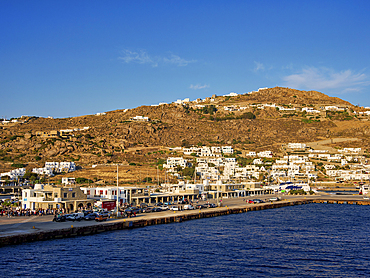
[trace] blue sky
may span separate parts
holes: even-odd
[[[369,1],[209,1],[20,1],[0,1],[0,70],[1,116],[9,118],[24,115],[67,117],[174,101],[178,99],[205,97],[215,94],[222,95],[230,92],[243,93],[263,87],[282,86],[305,90],[316,90],[364,106],[370,106],[370,89],[369,54],[370,38]]]

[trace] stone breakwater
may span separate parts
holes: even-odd
[[[206,218],[253,211],[278,208],[313,203],[345,204],[370,205],[370,201],[357,201],[335,200],[329,200],[315,199],[313,200],[282,201],[271,203],[265,203],[253,205],[246,207],[223,207],[207,210],[200,210],[189,212],[179,212],[169,215],[152,218],[137,219],[127,218],[113,222],[97,223],[93,225],[78,227],[73,227],[57,229],[46,231],[41,231],[30,233],[21,233],[14,235],[0,237],[0,247],[10,245],[20,244],[30,242],[65,238],[78,236],[91,235],[104,232],[111,231],[144,227],[154,225],[174,223],[197,219]]]

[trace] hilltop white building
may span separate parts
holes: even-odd
[[[141,121],[146,122],[144,121],[148,122],[149,121],[149,117],[141,116],[136,116],[132,118],[129,120],[134,121]]]

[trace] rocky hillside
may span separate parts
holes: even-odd
[[[370,125],[367,119],[356,116],[353,112],[362,110],[347,102],[313,91],[300,91],[287,88],[276,87],[248,94],[231,97],[213,97],[197,103],[192,102],[185,105],[171,104],[156,106],[143,106],[133,109],[112,111],[100,116],[92,115],[71,118],[55,119],[31,117],[20,119],[25,122],[2,125],[0,132],[0,172],[13,169],[12,165],[22,163],[30,167],[41,166],[47,161],[77,161],[78,166],[113,162],[144,163],[164,158],[169,151],[168,147],[196,145],[232,145],[235,149],[246,150],[259,150],[268,149],[278,151],[282,143],[316,141],[324,138],[347,137],[355,137],[361,139],[358,144],[365,148],[369,148],[369,139]],[[347,112],[323,112],[319,114],[312,114],[301,112],[301,108],[308,107],[315,109],[332,105],[348,108]],[[65,137],[46,138],[37,135],[37,132],[49,133],[53,131],[67,130],[76,129],[66,133]],[[297,111],[284,111],[275,107],[265,107],[261,110],[260,104],[274,104],[289,108],[297,108]],[[149,117],[149,122],[130,121],[135,116]],[[224,109],[231,106],[229,110]]]

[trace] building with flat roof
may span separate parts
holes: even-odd
[[[23,209],[29,209],[33,210],[42,209],[59,209],[63,208],[72,211],[85,207],[92,207],[94,203],[92,199],[88,199],[87,197],[79,187],[63,187],[51,185],[36,184],[34,189],[26,189],[22,190],[22,198],[21,200]]]

